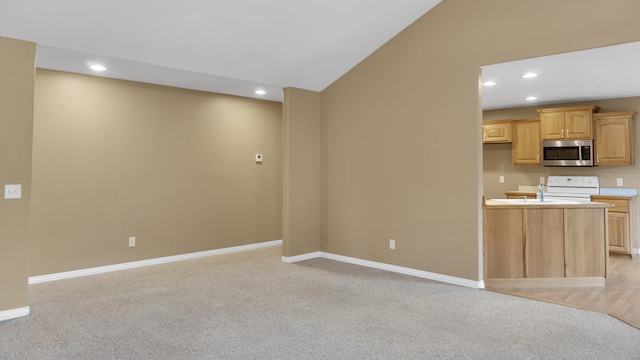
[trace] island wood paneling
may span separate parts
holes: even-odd
[[[524,214],[525,222],[525,265],[526,277],[531,278],[542,278],[557,277],[561,278],[565,276],[565,269],[563,209],[527,209]]]
[[[485,209],[484,223],[484,227],[485,278],[524,278],[524,250],[523,246],[524,242],[522,209],[517,209],[499,209],[493,210]],[[485,221],[490,218],[492,221]]]
[[[485,201],[483,208],[484,275],[484,282],[486,287],[559,286],[605,286],[605,281],[608,255],[607,226],[607,208],[611,205],[598,203],[554,205],[529,203],[524,205],[512,204],[506,205],[496,201]]]
[[[606,264],[608,244],[606,231],[607,227],[604,222],[608,217],[602,215],[603,209],[584,209],[575,208],[571,209],[565,209],[565,255],[566,277],[598,277],[605,276],[606,272]],[[604,239],[606,240],[602,242],[592,241],[585,241],[585,239]]]

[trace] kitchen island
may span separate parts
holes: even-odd
[[[611,205],[597,202],[583,203],[568,201],[515,200],[496,199],[483,202],[483,236],[484,282],[486,288],[515,287],[604,286],[608,267],[608,235],[607,212]]]

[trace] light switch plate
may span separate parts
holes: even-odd
[[[6,199],[20,199],[21,197],[21,185],[19,184],[5,184],[4,197]]]

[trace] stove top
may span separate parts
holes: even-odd
[[[579,200],[590,199],[590,195],[598,195],[600,190],[597,176],[549,176],[547,180],[546,195],[550,198],[575,199]]]

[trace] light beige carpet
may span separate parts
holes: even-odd
[[[30,316],[0,323],[0,359],[384,359],[640,359],[640,331],[607,315],[475,289],[465,288],[324,259],[316,259],[294,264],[281,263],[281,247],[263,249],[40,284],[30,286]]]

